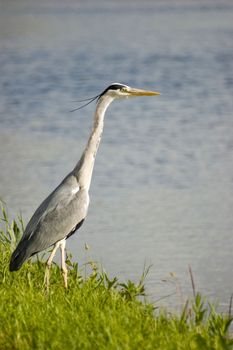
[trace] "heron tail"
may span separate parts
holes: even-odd
[[[13,253],[11,257],[9,268],[10,271],[16,271],[20,269],[20,268],[23,264],[30,256],[31,254],[28,253],[28,250],[24,249],[23,250],[22,244],[19,244],[18,246]]]

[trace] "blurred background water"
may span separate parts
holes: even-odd
[[[68,241],[68,249],[82,265],[87,259],[84,249],[85,242],[91,246],[90,256],[101,263],[108,272],[121,278],[138,280],[144,265],[153,264],[147,279],[147,290],[154,301],[177,290],[173,282],[161,282],[175,272],[184,296],[191,294],[188,266],[192,267],[198,289],[209,297],[218,300],[222,307],[226,308],[233,290],[233,234],[233,115],[233,5],[232,1],[102,1],[7,1],[1,0],[0,7],[0,196],[7,204],[11,217],[21,212],[26,222],[43,199],[75,165],[84,147],[91,128],[94,104],[73,114],[68,111],[78,105],[71,101],[96,95],[112,82],[119,82],[141,88],[159,90],[162,96],[154,98],[142,98],[114,102],[107,112],[103,139],[97,157],[91,189],[91,201],[88,218],[84,226]],[[178,305],[181,299],[179,293],[165,300],[165,304]]]

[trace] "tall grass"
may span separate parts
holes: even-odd
[[[145,295],[145,288],[144,281],[147,270],[137,284],[130,281],[123,283],[119,282],[117,278],[110,278],[93,263],[89,263],[91,269],[89,274],[85,275],[77,264],[68,259],[69,269],[68,290],[64,289],[59,268],[55,263],[52,268],[49,293],[43,285],[44,277],[44,262],[38,260],[24,264],[20,271],[13,273],[9,272],[8,267],[11,252],[22,233],[23,224],[21,218],[10,222],[4,206],[2,206],[2,212],[1,216],[3,227],[0,232],[0,349],[24,349],[114,349],[159,349],[163,350],[186,349],[233,349],[233,342],[229,330],[231,319],[230,315],[223,315],[217,312],[213,306],[204,301],[200,294],[195,292],[192,300],[186,302],[181,314],[172,314],[167,311],[160,309],[139,297]]]

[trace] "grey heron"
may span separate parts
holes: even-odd
[[[85,105],[97,99],[96,111],[95,109],[93,128],[86,146],[78,163],[74,168],[45,200],[40,205],[31,218],[26,227],[21,239],[11,257],[10,264],[10,271],[15,271],[19,269],[26,260],[35,254],[40,252],[54,245],[46,265],[45,281],[47,286],[49,285],[49,273],[52,262],[56,252],[59,247],[61,251],[61,266],[65,287],[67,287],[67,272],[65,252],[66,239],[72,235],[83,223],[87,215],[89,203],[89,191],[96,155],[102,135],[104,123],[104,118],[106,110],[112,101],[116,99],[137,96],[148,96],[159,95],[159,92],[136,89],[123,84],[115,83],[109,86],[100,94],[90,99]]]

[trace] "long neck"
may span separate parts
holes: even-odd
[[[87,190],[89,190],[92,176],[95,159],[96,155],[100,142],[103,130],[104,122],[104,118],[106,110],[109,105],[113,100],[113,98],[109,96],[102,96],[98,101],[94,117],[94,122],[92,131],[84,151],[78,163],[74,169],[73,174],[77,177],[80,187],[84,187]]]

